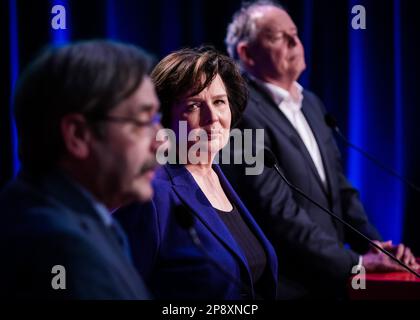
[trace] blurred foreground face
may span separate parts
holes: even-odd
[[[179,130],[180,121],[186,121],[188,135],[197,135],[196,141],[188,141],[188,151],[193,146],[198,150],[197,154],[200,158],[204,155],[199,154],[201,151],[205,153],[204,159],[209,160],[228,143],[232,117],[227,94],[226,88],[221,77],[217,75],[209,86],[196,95],[192,96],[187,95],[178,102],[172,109],[172,128],[177,135],[183,130]],[[177,140],[187,138],[178,136]],[[192,155],[190,151],[189,158]]]
[[[250,54],[254,62],[258,69],[258,75],[262,80],[272,82],[269,80],[280,80],[284,78],[296,80],[305,68],[304,50],[297,33],[297,28],[296,26],[286,11],[272,6],[265,6],[258,9],[254,14],[258,16],[256,20],[257,33],[256,38],[250,45]]]
[[[160,129],[160,125],[156,118],[159,107],[159,102],[150,78],[146,76],[136,91],[107,114],[109,120],[104,127],[104,136],[93,140],[92,145],[92,163],[97,163],[98,179],[104,189],[103,198],[113,199],[110,203],[118,205],[133,201],[147,201],[154,195],[151,183],[156,166],[155,154],[159,144],[156,140],[156,132]]]

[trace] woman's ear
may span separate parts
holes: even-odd
[[[84,116],[83,115],[74,113],[65,115],[61,120],[60,125],[61,132],[66,149],[69,154],[74,157],[78,159],[86,159],[89,155],[89,143],[91,139],[92,134],[90,129]]]

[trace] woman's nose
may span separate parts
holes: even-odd
[[[203,119],[206,124],[208,123],[212,123],[216,121],[218,121],[218,117],[219,117],[217,109],[210,103],[211,104],[206,104],[205,111],[203,117],[205,119]]]

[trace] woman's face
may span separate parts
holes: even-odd
[[[178,144],[183,143],[187,145],[189,162],[191,162],[191,156],[198,156],[211,161],[216,154],[228,143],[231,123],[231,115],[226,88],[221,77],[217,75],[209,86],[195,96],[187,96],[181,99],[172,109],[172,129],[176,132]],[[187,136],[183,136],[185,124]],[[185,121],[182,125],[181,121]]]

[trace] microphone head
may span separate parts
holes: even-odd
[[[176,220],[180,226],[184,229],[188,230],[194,226],[194,218],[192,214],[184,207],[181,205],[174,207],[174,212]]]
[[[337,122],[335,117],[331,114],[327,113],[324,118],[325,120],[325,124],[326,122],[327,126],[333,129],[336,129],[337,127]]]
[[[277,164],[277,160],[275,156],[271,150],[267,148],[265,148],[263,149],[264,155],[264,165],[267,167],[272,168]]]

